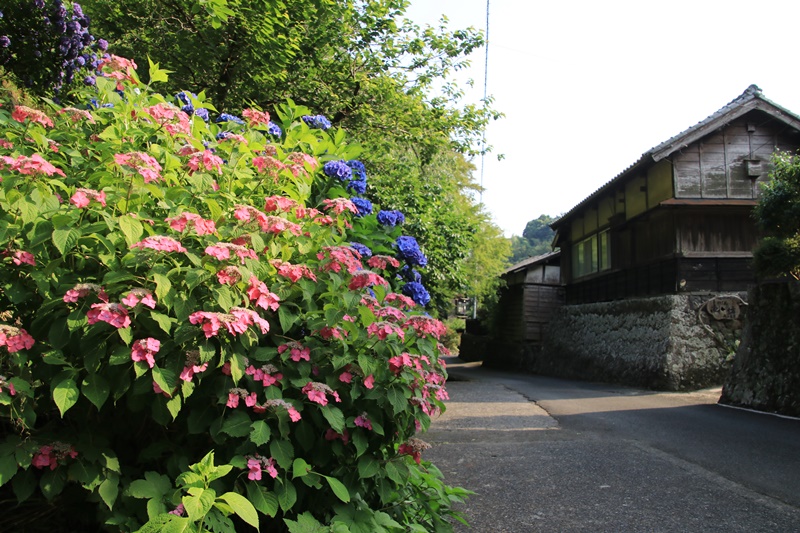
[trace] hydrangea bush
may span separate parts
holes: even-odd
[[[441,323],[424,312],[426,290],[413,275],[426,261],[414,238],[402,235],[402,213],[376,216],[361,197],[368,179],[356,146],[345,143],[344,133],[289,101],[272,116],[255,109],[219,116],[202,94],[165,97],[140,83],[133,62],[109,55],[102,60],[95,87],[85,89],[85,108],[51,106],[44,112],[3,100],[0,109],[0,439],[0,496],[5,524],[34,532],[36,518],[85,531],[97,527],[115,531],[245,531],[249,528],[294,531],[435,531],[451,529],[452,504],[463,499],[465,491],[444,485],[438,470],[420,457],[427,445],[419,437],[446,400]],[[166,72],[150,64],[150,83],[166,80]]]

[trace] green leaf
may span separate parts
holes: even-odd
[[[264,420],[259,420],[251,424],[250,439],[257,447],[265,444],[270,440],[271,431],[269,426]]]
[[[107,507],[111,510],[117,498],[119,490],[118,482],[118,478],[116,474],[112,474],[107,477],[100,485],[98,489],[98,493]]]
[[[203,489],[198,496],[185,496],[181,499],[190,521],[200,521],[206,515],[213,505],[216,498],[216,493],[212,488]]]
[[[362,455],[358,461],[358,466],[359,476],[361,479],[370,478],[376,475],[381,471],[380,464],[372,455]]]
[[[0,486],[1,486],[8,482],[16,473],[18,469],[18,465],[14,455],[0,457]]]
[[[63,257],[77,244],[77,243],[81,236],[80,230],[75,227],[67,227],[65,228],[56,228],[52,234],[52,241]]]
[[[297,516],[297,521],[286,519],[284,520],[288,527],[289,533],[330,533],[330,528],[325,526],[314,518],[309,511]]]
[[[140,221],[128,215],[123,215],[119,217],[119,222],[120,228],[125,236],[128,247],[138,242],[143,235],[144,229]]]
[[[356,448],[356,457],[363,455],[367,449],[368,445],[368,439],[363,431],[356,430],[352,434],[352,439],[354,444]]]
[[[175,420],[180,412],[182,405],[182,399],[180,395],[176,394],[166,402],[166,406],[171,415],[173,420]]]
[[[275,490],[280,508],[285,512],[289,511],[293,507],[297,500],[297,494],[296,489],[292,483],[287,481],[282,481],[275,484]]]
[[[149,73],[150,83],[164,82],[168,82],[168,75],[171,71],[160,69],[158,63],[153,63],[148,56],[149,69]]]
[[[333,430],[339,433],[342,433],[344,429],[345,419],[342,411],[338,408],[331,405],[327,405],[320,408],[321,412],[328,422]]]
[[[66,481],[65,471],[57,468],[56,470],[46,470],[40,479],[39,486],[43,494],[48,501],[50,501],[63,491]]]
[[[293,473],[293,478],[297,478],[306,476],[313,469],[304,459],[300,458],[295,458],[292,465]]]
[[[327,476],[323,476],[334,493],[340,500],[346,503],[350,502],[350,496],[349,492],[344,484],[336,478]]]
[[[279,505],[275,494],[267,491],[267,489],[254,482],[248,482],[246,485],[248,499],[258,511],[267,516],[273,517],[277,514]]]
[[[165,333],[169,334],[171,329],[172,322],[173,320],[167,315],[154,311],[150,311],[150,316],[153,320],[157,322],[159,326]]]
[[[225,419],[220,431],[234,437],[242,437],[247,436],[250,432],[251,420],[247,414],[244,411],[240,410],[231,412]]]
[[[52,389],[52,397],[58,408],[62,418],[66,412],[68,410],[76,403],[79,397],[79,390],[74,380],[68,377],[56,383]]]
[[[299,316],[291,311],[286,305],[282,305],[278,310],[278,314],[281,328],[284,333],[289,332],[291,328],[297,321]]]
[[[99,410],[108,398],[110,391],[110,387],[107,381],[100,374],[88,374],[82,383],[82,394]]]
[[[387,397],[392,405],[393,411],[395,415],[396,415],[402,412],[407,408],[408,402],[402,391],[397,387],[390,387],[386,392]]]
[[[169,369],[161,368],[157,365],[152,368],[152,375],[153,379],[159,386],[162,390],[171,396],[173,390],[177,383],[177,376],[175,372]]]
[[[131,497],[139,499],[148,499],[161,497],[163,494],[155,484],[149,480],[145,479],[138,479],[131,482],[127,492]]]
[[[287,470],[291,467],[294,454],[294,450],[290,441],[286,440],[273,440],[270,444],[270,453],[282,469]]]
[[[163,300],[167,299],[167,296],[172,287],[171,282],[167,276],[160,274],[157,273],[153,274],[153,278],[157,285],[155,293],[159,300]]]
[[[235,492],[228,492],[221,495],[220,499],[227,503],[240,518],[250,525],[258,530],[259,528],[259,521],[256,509],[252,503],[245,497]]]

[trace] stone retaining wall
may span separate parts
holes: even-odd
[[[737,353],[730,375],[723,388],[721,403],[729,404],[800,417],[800,282],[761,284],[749,292],[750,307],[741,345]]]
[[[505,345],[501,342],[492,346],[491,355],[484,360],[484,365],[536,372],[541,374],[624,384],[661,390],[692,390],[722,384],[728,372],[742,328],[745,302],[741,294],[686,294],[577,305],[564,306],[554,313],[543,347]]]

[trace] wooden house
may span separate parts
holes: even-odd
[[[638,161],[596,191],[551,225],[557,233],[555,243],[561,250],[561,277],[566,286],[567,304],[609,301],[635,297],[703,291],[721,292],[746,290],[754,281],[750,261],[758,237],[751,213],[759,194],[760,185],[768,179],[773,153],[777,150],[796,151],[800,146],[800,117],[765,98],[757,86],[751,85],[743,94],[704,120],[644,153]]]

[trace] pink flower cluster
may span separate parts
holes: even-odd
[[[249,108],[242,111],[242,116],[248,120],[248,125],[251,127],[262,125],[269,125],[270,117],[269,113],[261,111],[254,109]]]
[[[265,199],[265,207],[264,209],[267,213],[272,212],[289,212],[299,205],[295,200],[281,196],[270,196]]]
[[[387,269],[389,265],[395,268],[399,268],[399,261],[395,258],[390,256],[382,255],[373,255],[367,262],[368,266],[385,270]]]
[[[97,70],[101,72],[103,76],[118,80],[117,87],[118,90],[123,90],[122,81],[128,81],[135,84],[134,72],[137,68],[136,63],[132,60],[111,54],[107,54],[101,60]]]
[[[155,364],[155,355],[160,349],[161,345],[160,340],[150,337],[144,339],[140,339],[133,342],[131,352],[131,359],[135,362],[146,362],[150,368],[153,368]]]
[[[15,170],[24,175],[37,175],[44,174],[50,176],[57,174],[63,177],[66,177],[63,171],[57,168],[47,161],[40,154],[34,154],[29,157],[21,155],[15,159],[9,156],[0,156],[0,171],[8,164],[11,170]]]
[[[269,323],[258,315],[255,311],[234,307],[227,313],[210,312],[200,311],[193,313],[188,317],[191,324],[200,324],[207,339],[217,335],[222,326],[232,335],[240,334],[246,331],[248,327],[255,324],[259,326],[261,333],[266,334],[269,330]]]
[[[300,360],[310,361],[310,348],[304,346],[298,342],[294,341],[278,346],[278,353],[282,355],[285,351],[290,350],[290,357],[292,361],[297,362],[302,361]]]
[[[319,166],[319,162],[312,156],[303,152],[292,152],[287,155],[287,159],[293,164],[290,167],[296,177],[302,168],[304,172],[306,164],[313,170]]]
[[[408,316],[401,310],[394,307],[388,306],[382,307],[376,306],[371,309],[377,318],[381,318],[391,322],[405,322]]]
[[[385,340],[390,334],[396,334],[402,341],[404,338],[405,332],[398,326],[389,322],[374,322],[367,327],[368,337],[376,336],[381,340]]]
[[[231,243],[221,242],[207,247],[206,246],[205,253],[219,260],[228,260],[231,256],[231,251],[233,251],[240,261],[243,266],[246,259],[258,259],[256,252],[243,246]]]
[[[8,395],[12,396],[16,395],[16,391],[14,385],[5,377],[7,376],[0,375],[0,393],[2,393],[4,388],[8,390]]]
[[[341,434],[330,428],[328,428],[324,434],[324,438],[329,441],[342,440],[343,444],[347,445],[350,439],[349,433],[345,428]]]
[[[421,372],[425,370],[420,361],[423,361],[429,365],[430,361],[426,356],[414,355],[405,352],[400,355],[393,357],[388,360],[390,369],[393,373],[398,374],[406,367],[414,369]]]
[[[241,280],[241,273],[237,266],[227,266],[217,272],[217,277],[220,284],[233,285],[237,283]]]
[[[184,212],[177,216],[166,218],[165,221],[168,222],[171,228],[182,233],[190,222],[194,227],[198,235],[204,235],[216,233],[216,227],[214,221],[206,219],[197,214],[189,212]]]
[[[305,265],[296,265],[276,259],[270,261],[270,264],[277,269],[277,274],[293,282],[297,282],[304,277],[312,281],[317,281],[317,279],[313,272]]]
[[[358,210],[354,203],[350,200],[345,198],[336,198],[332,199],[327,199],[323,200],[324,209],[328,211],[333,211],[334,214],[340,214],[346,211],[357,214]]]
[[[28,334],[26,330],[12,326],[0,324],[0,346],[6,346],[9,353],[14,353],[23,349],[30,349],[35,343],[35,342],[32,336]]]
[[[266,173],[274,179],[275,183],[277,183],[278,176],[280,171],[286,168],[286,165],[275,158],[268,155],[254,157],[252,160],[253,165],[257,168],[258,172],[262,174]]]
[[[384,278],[374,272],[362,270],[355,273],[347,287],[351,290],[355,290],[374,286],[375,285],[381,285],[388,286],[389,284]]]
[[[87,313],[88,324],[91,325],[101,321],[105,322],[119,329],[127,328],[131,324],[131,320],[125,307],[117,303],[95,303]]]
[[[248,479],[255,481],[261,480],[263,471],[266,471],[272,478],[276,478],[278,476],[278,472],[276,468],[276,461],[272,458],[267,458],[256,454],[253,456],[245,456],[247,460],[248,475]]]
[[[195,374],[205,372],[208,367],[208,363],[199,364],[200,355],[198,350],[186,351],[186,362],[184,368],[179,377],[184,381],[188,382],[192,381]]]
[[[69,117],[73,122],[77,122],[84,118],[87,122],[94,124],[95,120],[92,114],[87,110],[83,110],[72,107],[66,107],[59,110],[57,114],[62,114],[67,113]]]
[[[144,108],[144,111],[151,116],[171,135],[175,135],[181,133],[186,134],[190,134],[191,130],[191,125],[188,115],[174,105],[167,103],[160,103],[152,106]]]
[[[21,250],[18,250],[13,253],[12,262],[16,265],[29,264],[27,265],[36,266],[34,255],[29,252]]]
[[[146,248],[166,252],[187,252],[186,248],[183,247],[179,241],[171,237],[159,235],[147,237],[141,241],[131,245],[131,249],[144,249]]]
[[[91,200],[97,201],[99,203],[104,207],[106,206],[106,196],[105,191],[97,191],[93,189],[83,188],[78,188],[70,199],[70,203],[79,208],[84,208],[88,206]]]
[[[373,429],[371,421],[370,421],[366,412],[362,413],[362,414],[355,418],[354,423],[356,426],[365,428],[366,429],[371,430]]]
[[[248,297],[252,303],[253,302],[256,307],[260,307],[265,310],[270,309],[276,312],[280,305],[278,296],[270,292],[265,283],[258,280],[255,276],[251,276],[247,292]]]
[[[348,336],[348,332],[340,327],[336,326],[324,326],[319,332],[320,336],[325,340],[336,339],[342,339],[347,336]]]
[[[406,443],[402,444],[398,447],[398,454],[403,455],[409,455],[414,459],[417,464],[420,464],[422,451],[431,448],[430,444],[417,438],[412,437],[408,439]]]
[[[352,274],[364,267],[359,260],[360,254],[348,246],[325,246],[323,250],[317,254],[317,258],[323,262],[320,266],[320,271],[324,272],[328,271],[341,272],[343,268],[349,273]]]
[[[100,285],[88,283],[80,283],[75,285],[72,289],[67,290],[62,300],[67,303],[73,303],[93,292],[98,294],[98,298],[105,302],[108,302],[108,296]]]
[[[127,167],[139,173],[144,179],[145,183],[157,182],[162,179],[160,173],[162,168],[155,158],[143,152],[132,152],[128,153],[123,153],[115,154],[114,159],[116,164],[122,167]]]
[[[420,338],[428,335],[433,335],[437,340],[446,334],[446,326],[440,321],[431,317],[420,315],[409,317],[403,327],[405,328],[412,327]]]
[[[211,171],[216,171],[220,176],[222,173],[222,166],[224,163],[221,157],[215,155],[209,150],[204,150],[204,151],[194,153],[187,163],[187,167],[191,170],[190,174],[195,172],[204,170]]]
[[[248,366],[245,370],[245,374],[253,377],[254,381],[258,382],[260,381],[264,387],[267,387],[275,384],[284,377],[283,376],[274,365],[266,364],[258,368],[252,365]]]
[[[390,293],[385,296],[384,301],[386,303],[392,303],[397,302],[398,306],[402,309],[409,309],[413,308],[416,304],[411,298],[399,293]]]
[[[302,393],[306,394],[309,400],[324,406],[328,403],[327,395],[331,395],[336,402],[342,402],[338,394],[338,393],[325,384],[320,382],[309,381],[301,390]]]
[[[26,119],[30,120],[33,123],[38,123],[46,127],[53,127],[54,125],[53,121],[43,112],[23,105],[17,105],[12,113],[12,118],[20,123],[24,123]]]
[[[135,307],[139,303],[151,309],[154,309],[156,305],[156,301],[151,291],[144,289],[138,288],[130,291],[128,295],[120,300],[122,303],[131,308]]]
[[[68,457],[74,459],[78,454],[74,447],[70,445],[56,441],[49,445],[41,446],[39,450],[34,455],[31,463],[35,468],[42,469],[48,467],[52,470],[56,469],[59,461],[64,460]]]

